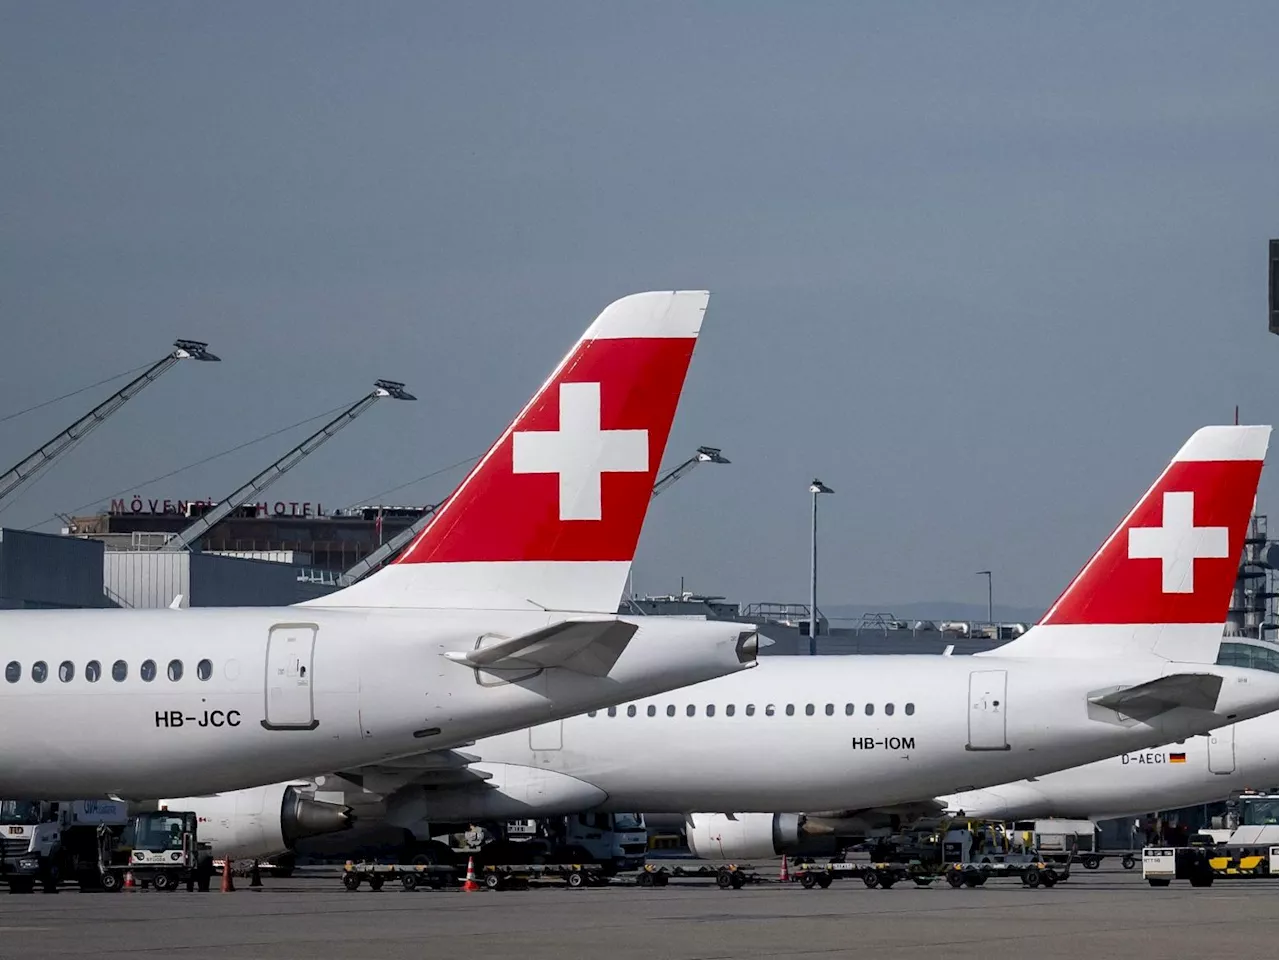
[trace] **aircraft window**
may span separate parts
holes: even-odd
[[[827,716],[834,716],[834,704],[828,703],[825,708],[825,712]]]
[[[64,661],[60,664],[58,674],[61,682],[69,682],[74,679],[75,673],[75,667],[73,662],[69,661]]]
[[[813,716],[815,713],[815,708],[813,704],[807,704],[805,708],[805,712],[806,716]]]
[[[155,661],[149,659],[142,662],[140,669],[140,677],[145,682],[151,682],[156,677],[156,666]]]
[[[735,712],[735,704],[728,704],[725,708],[725,716],[734,716]]]
[[[895,708],[893,703],[889,703],[884,705],[884,714],[891,717],[894,713]]]
[[[852,703],[847,703],[845,707],[845,716],[852,716],[855,711],[855,705]]]
[[[38,661],[33,664],[32,669],[31,676],[34,681],[38,683],[42,683],[47,679],[48,671],[47,664],[43,661]]]
[[[180,681],[183,675],[183,664],[181,660],[170,660],[167,669],[167,674],[170,681]]]
[[[765,706],[765,716],[774,716],[775,712],[775,707],[772,703]]]
[[[627,708],[627,717],[631,718],[635,717],[637,712],[635,705],[629,705]]]
[[[676,713],[676,707],[673,705],[668,705],[667,710],[667,717],[674,717]]]
[[[120,682],[124,681],[127,677],[128,673],[128,666],[126,661],[118,660],[114,662],[112,669],[112,676],[115,681]]]
[[[686,706],[686,714],[688,717],[692,717],[696,715],[696,706],[691,704]]]
[[[5,676],[8,683],[16,683],[20,679],[22,671],[21,664],[17,661],[11,661],[6,665]]]
[[[755,716],[755,704],[747,704],[745,707],[745,714],[748,716]]]
[[[95,660],[90,660],[85,667],[85,679],[91,683],[97,682],[101,676],[101,664]]]
[[[207,659],[202,659],[197,666],[197,676],[199,680],[206,681],[210,679],[213,671],[213,666],[211,661]]]
[[[785,710],[786,716],[793,716],[795,713],[795,708],[793,704],[787,704]]]
[[[607,715],[610,717],[616,717],[617,713],[617,709],[616,706],[612,706],[607,709]]]
[[[874,704],[870,703],[865,705],[864,711],[867,716],[871,716],[874,715]]]
[[[915,711],[915,707],[914,703],[908,702],[905,706],[905,713],[909,716],[913,715]]]
[[[711,704],[706,706],[706,715],[709,717],[713,717],[715,714],[715,706]]]
[[[649,705],[647,708],[647,717],[655,717],[657,712],[655,705]]]

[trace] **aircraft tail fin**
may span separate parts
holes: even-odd
[[[1175,661],[1214,663],[1218,650],[1271,431],[1270,426],[1207,426],[1196,431],[1033,629],[989,654],[995,656],[1092,657],[1153,656]]]
[[[576,611],[616,614],[709,298],[705,290],[637,293],[612,303],[595,320],[423,530],[391,564],[347,588],[311,601],[307,605]]]

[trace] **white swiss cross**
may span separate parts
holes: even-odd
[[[1161,527],[1129,528],[1128,555],[1130,559],[1160,559],[1162,563],[1162,593],[1194,593],[1194,560],[1200,558],[1227,558],[1229,551],[1229,532],[1227,527],[1195,527],[1193,518],[1194,492],[1166,492],[1163,496],[1163,518]]]
[[[648,430],[601,430],[600,382],[577,382],[560,384],[559,431],[517,431],[513,436],[513,469],[516,474],[556,473],[559,478],[559,519],[564,520],[601,520],[601,475],[606,472],[643,472],[649,469]]]

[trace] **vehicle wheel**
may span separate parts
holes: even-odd
[[[99,881],[102,889],[111,892],[116,892],[122,889],[122,885],[121,880],[118,874],[108,871],[104,871],[101,876]]]
[[[927,887],[931,885],[932,879],[925,877],[912,877],[913,881],[917,887]]]
[[[1170,879],[1154,878],[1149,878],[1148,881],[1151,886],[1156,887],[1166,887],[1170,885]]]
[[[1087,856],[1081,859],[1081,862],[1085,869],[1092,870],[1096,870],[1100,868],[1101,860],[1099,857]]]
[[[418,878],[416,874],[412,873],[405,873],[400,877],[402,886],[407,891],[412,891],[416,889],[418,885]]]
[[[385,882],[383,877],[379,876],[374,876],[369,878],[369,883],[370,889],[376,892],[377,891],[381,890]]]
[[[1034,868],[1026,870],[1023,876],[1023,881],[1025,885],[1033,889],[1039,887],[1042,879],[1040,872]]]
[[[1207,874],[1195,873],[1189,878],[1191,887],[1208,887],[1212,885],[1213,881],[1213,877],[1211,873]]]
[[[741,889],[745,884],[745,878],[739,873],[734,872],[731,876],[731,885],[734,890]]]
[[[358,889],[361,884],[361,880],[360,876],[354,873],[344,873],[342,880],[343,886],[350,891],[354,891]]]
[[[964,878],[961,871],[957,870],[948,870],[946,874],[946,879],[949,885],[953,888],[958,888],[964,885]]]
[[[730,889],[732,881],[729,871],[725,870],[722,870],[718,872],[716,879],[717,886],[722,889]]]
[[[1058,878],[1054,874],[1046,872],[1043,876],[1043,885],[1047,888],[1052,888],[1058,882]]]
[[[806,872],[800,876],[800,883],[804,889],[812,889],[817,883],[817,879],[815,875]]]
[[[164,891],[172,889],[175,885],[173,877],[162,871],[158,871],[152,879],[153,888],[158,891]]]
[[[863,881],[866,887],[871,888],[877,888],[880,884],[880,877],[878,873],[874,871],[867,871],[862,874]]]
[[[1136,861],[1134,857],[1126,854],[1121,860],[1121,865],[1124,870],[1132,870],[1136,865]]]
[[[963,877],[964,885],[971,888],[975,888],[979,886],[983,878],[975,874],[970,874]]]
[[[567,883],[570,888],[577,888],[583,886],[584,882],[584,875],[579,871],[572,871],[567,878]]]
[[[828,889],[831,885],[833,879],[829,876],[822,876],[817,879],[818,886],[822,889]]]
[[[483,884],[487,889],[495,891],[500,890],[502,886],[502,878],[497,872],[487,872],[484,877]],[[570,885],[574,885],[571,878]]]
[[[653,874],[646,871],[642,871],[637,878],[637,886],[644,887],[651,887],[654,885]]]

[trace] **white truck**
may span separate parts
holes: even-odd
[[[46,892],[56,890],[59,882],[73,880],[84,886],[96,886],[98,879],[98,828],[103,827],[118,833],[123,830],[128,820],[127,806],[122,802],[91,800],[53,801],[26,801],[4,800],[0,802],[0,877],[13,893],[31,892],[38,882]]]

